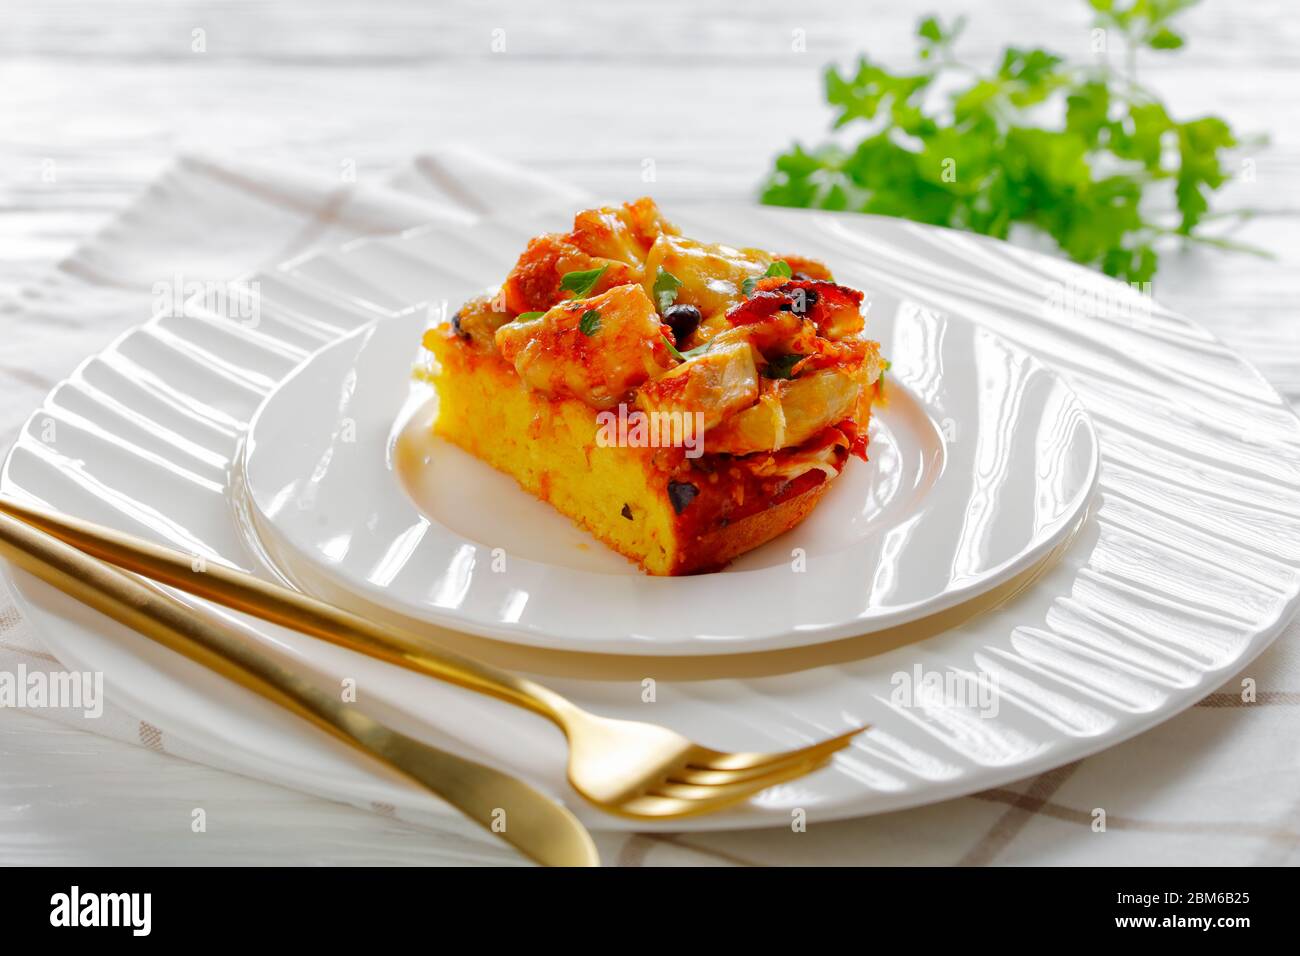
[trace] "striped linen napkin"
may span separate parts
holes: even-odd
[[[707,834],[602,836],[605,861],[628,865],[748,863],[757,864],[1284,864],[1300,862],[1300,748],[1296,745],[1300,698],[1300,625],[1294,624],[1248,672],[1258,687],[1255,703],[1242,702],[1238,675],[1187,713],[1119,747],[1015,785],[912,811],[812,827],[804,834],[781,830]],[[469,150],[450,148],[417,157],[381,182],[344,182],[298,170],[192,157],[182,158],[110,225],[0,307],[4,346],[0,359],[0,446],[7,446],[44,395],[81,360],[148,317],[159,274],[219,282],[360,236],[390,233],[431,222],[468,222],[480,216],[586,199],[584,191]],[[251,772],[188,746],[180,736],[132,716],[109,699],[99,720],[43,709],[40,716],[191,760]],[[0,581],[0,672],[60,669]],[[445,862],[501,861],[500,851],[459,818],[418,817],[446,847]],[[267,778],[340,800],[349,796],[264,773]],[[359,805],[391,815],[393,807],[350,799]],[[1097,807],[1105,809],[1105,830],[1095,827]],[[0,730],[10,716],[0,709]]]

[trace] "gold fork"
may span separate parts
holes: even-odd
[[[257,647],[240,632],[162,592],[146,586],[139,579],[58,540],[40,530],[0,513],[0,555],[78,600],[297,714],[344,742],[386,764],[445,800],[479,825],[540,864],[555,866],[599,866],[599,856],[587,830],[566,808],[515,777],[403,735],[341,701]]]
[[[638,819],[668,819],[699,815],[737,804],[765,789],[821,768],[864,727],[792,751],[730,753],[706,748],[663,726],[596,716],[544,686],[436,646],[409,630],[365,620],[357,615],[228,566],[196,562],[190,555],[122,532],[0,496],[0,510],[30,524],[95,557],[179,589],[358,652],[531,710],[556,723],[568,741],[567,776],[574,789],[593,804],[611,813]]]

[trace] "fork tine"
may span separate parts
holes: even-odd
[[[696,787],[678,784],[662,784],[642,796],[626,802],[618,812],[643,817],[676,818],[710,813],[741,802],[775,785],[798,778],[828,765],[829,758],[789,766],[768,776],[727,786],[711,787]]]
[[[712,803],[719,800],[728,800],[758,792],[785,780],[803,775],[826,764],[826,759],[797,766],[770,776],[718,786],[699,786],[665,781],[649,789],[646,795],[672,798],[687,801]]]
[[[700,747],[692,751],[686,762],[687,769],[703,771],[742,771],[772,768],[790,761],[803,759],[809,754],[828,747],[838,749],[846,745],[856,736],[866,730],[865,726],[796,750],[777,752],[730,753],[715,751]]]
[[[629,818],[664,819],[701,814],[743,801],[753,794],[776,784],[805,775],[825,765],[836,752],[845,748],[863,727],[794,751],[767,753],[730,754],[695,746],[685,749],[674,762],[662,765],[657,774],[644,777],[636,784],[616,794],[602,794],[600,799],[593,799],[571,775],[570,782],[585,796],[608,811]],[[751,765],[737,770],[699,769],[737,757]]]
[[[827,765],[835,753],[847,746],[849,739],[842,736],[825,742],[815,747],[795,752],[802,759],[787,759],[764,767],[761,772],[757,769],[746,771],[741,776],[728,779],[723,776],[707,782],[682,782],[669,777],[658,784],[647,788],[646,795],[703,803],[711,808],[726,803],[737,802],[774,785],[806,775]],[[704,773],[726,773],[710,771]]]
[[[851,742],[852,735],[843,735],[800,750],[768,755],[776,759],[739,769],[719,769],[712,767],[705,769],[700,765],[706,761],[692,761],[668,773],[667,780],[676,783],[705,786],[719,786],[762,778],[791,765],[828,757],[848,746]]]

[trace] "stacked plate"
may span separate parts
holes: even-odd
[[[743,207],[696,208],[674,218],[688,234],[820,257],[844,283],[868,291],[868,326],[891,361],[886,403],[873,418],[869,463],[853,461],[808,521],[719,573],[679,579],[648,578],[486,465],[429,436],[430,398],[408,376],[424,326],[502,275],[530,236],[562,225],[564,213],[370,239],[260,273],[130,332],[52,392],[4,463],[2,490],[276,578],[379,617],[398,618],[463,651],[532,675],[596,712],[662,723],[718,749],[779,750],[868,723],[872,728],[823,772],[766,792],[741,810],[672,824],[671,829],[788,825],[793,810],[821,820],[911,806],[1006,783],[1105,748],[1179,712],[1260,652],[1296,608],[1300,586],[1300,423],[1258,374],[1204,331],[1126,286],[1007,244],[893,220]],[[66,665],[105,672],[111,697],[225,765],[339,797],[423,810],[429,798],[221,679],[11,571],[27,610]],[[358,704],[405,732],[496,764],[553,790],[595,828],[627,826],[584,805],[564,782],[563,740],[537,717],[281,629],[213,609],[326,681],[356,680]]]

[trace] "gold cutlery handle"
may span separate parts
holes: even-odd
[[[341,740],[383,762],[458,808],[461,812],[536,861],[550,865],[600,865],[589,834],[567,809],[511,776],[425,744],[390,729],[302,677],[245,636],[84,552],[10,516],[0,513],[0,554],[63,592],[293,712]]]
[[[0,496],[0,512],[6,512],[80,550],[112,564],[253,616],[316,636],[331,643],[521,706],[547,717],[567,733],[564,719],[576,709],[566,698],[538,684],[439,647],[413,633],[393,626],[377,624],[350,612],[228,566],[197,561],[192,555],[109,528]]]

